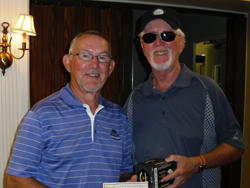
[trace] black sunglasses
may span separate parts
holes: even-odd
[[[160,35],[159,35],[162,40],[166,42],[170,42],[174,40],[177,34],[173,33],[175,32],[169,31],[163,31],[165,32],[161,32]],[[142,36],[142,40],[146,43],[151,43],[155,41],[157,37],[158,33],[147,33]]]

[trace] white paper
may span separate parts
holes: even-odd
[[[103,188],[148,188],[148,182],[120,182],[116,183],[105,183],[103,184]]]

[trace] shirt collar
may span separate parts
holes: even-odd
[[[178,87],[188,87],[190,85],[193,73],[185,64],[181,63],[180,66],[181,64],[181,71],[174,83],[171,85]]]
[[[181,63],[180,62],[181,68],[181,70],[177,78],[171,86],[180,87],[188,87],[190,85],[192,77],[193,72],[187,67],[186,66],[185,64]],[[152,81],[153,77],[152,71],[151,73],[148,80],[145,83],[143,88],[143,93],[144,97],[146,97],[152,94],[154,90],[155,86],[154,86]]]
[[[68,83],[65,87],[60,90],[60,93],[64,102],[69,105],[81,106],[83,105],[82,103],[75,95],[72,91],[70,87],[70,83]],[[99,100],[100,101],[99,105],[101,105],[105,106],[105,102],[104,102],[102,97],[100,93]]]

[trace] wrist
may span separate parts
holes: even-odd
[[[200,164],[198,168],[197,173],[200,173],[204,171],[206,167],[206,162],[203,156],[201,155],[197,156],[198,160],[199,158]]]

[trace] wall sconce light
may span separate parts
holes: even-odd
[[[11,49],[11,43],[12,37],[11,37],[8,45],[8,36],[7,36],[9,24],[8,22],[3,22],[2,25],[3,29],[2,31],[3,35],[2,39],[2,43],[0,43],[0,47],[2,47],[2,51],[0,53],[0,67],[2,70],[3,77],[5,74],[5,70],[11,66],[12,64],[12,57],[16,59],[20,59],[24,56],[25,52],[25,50],[30,50],[26,48],[26,35],[36,36],[36,33],[34,25],[34,21],[33,16],[22,14],[21,15],[20,13],[19,18],[16,24],[12,29],[13,32],[22,33],[23,35],[22,48],[20,48],[18,49],[23,51],[23,52],[22,56],[18,57],[16,57],[12,54]],[[10,53],[7,52],[7,48],[9,47],[9,49]]]

